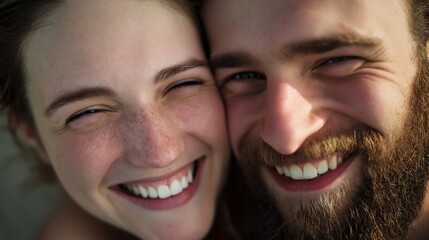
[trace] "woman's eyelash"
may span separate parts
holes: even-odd
[[[87,109],[82,111],[81,111],[73,115],[66,120],[66,124],[68,124],[85,116],[95,114],[100,112],[107,111],[103,109]]]
[[[185,80],[187,81],[182,81],[174,83],[170,85],[165,93],[165,94],[172,90],[173,90],[185,87],[199,85],[203,84],[203,81],[201,80]]]
[[[179,88],[188,86],[197,85],[203,84],[201,80],[190,80],[188,81],[184,81],[179,83],[172,86],[172,88]]]

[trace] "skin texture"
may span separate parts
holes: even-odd
[[[113,228],[109,225],[97,219],[84,210],[73,201],[70,199],[66,199],[50,218],[48,222],[40,230],[35,239],[40,240],[53,240],[57,239],[72,240],[78,238],[84,240],[104,240],[125,239],[129,240],[137,238],[115,228]]]
[[[222,102],[215,83],[208,68],[197,30],[192,21],[184,15],[156,1],[112,1],[66,1],[53,11],[43,26],[37,29],[26,39],[24,49],[24,63],[26,67],[28,96],[35,122],[47,163],[53,167],[61,183],[74,201],[93,216],[143,239],[201,239],[208,231],[213,221],[216,199],[224,178],[229,153]],[[205,159],[199,171],[201,178],[195,193],[190,200],[181,205],[160,210],[147,208],[131,201],[118,191],[118,185],[138,181],[148,183],[165,178],[201,158]],[[81,94],[80,98],[52,105],[60,97],[70,93],[97,88],[97,94]],[[160,71],[179,64],[183,66],[161,76]],[[156,76],[161,80],[155,82]]]
[[[410,31],[406,9],[402,1],[342,1],[332,0],[316,1],[310,0],[300,1],[219,0],[205,2],[202,13],[210,45],[214,71],[225,98],[232,147],[248,180],[263,198],[271,198],[277,209],[272,216],[279,214],[285,219],[280,231],[292,239],[405,239],[423,204],[428,176],[425,148],[429,142],[426,131],[427,121],[427,65],[426,56],[420,59]],[[330,158],[334,155],[344,156],[343,171],[334,176],[309,180],[297,180],[276,176],[275,168],[316,162]],[[412,175],[410,169],[417,169]]]

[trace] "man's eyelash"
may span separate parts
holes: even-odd
[[[261,74],[257,72],[253,72],[249,71],[250,72],[242,72],[234,74],[229,78],[234,79],[240,79],[257,78],[263,78],[265,77]],[[244,76],[245,74],[245,77],[241,77],[239,76]]]
[[[322,59],[316,62],[311,69],[315,69],[320,67],[334,65],[332,64],[340,63],[344,62],[348,60],[360,59],[360,57],[354,56],[339,56],[337,57],[330,57]]]
[[[349,60],[358,59],[358,57],[354,56],[338,56],[340,57],[335,57],[329,58],[324,61],[323,61],[321,65],[328,65],[337,63],[342,62]]]

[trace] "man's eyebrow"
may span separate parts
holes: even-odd
[[[370,37],[361,35],[359,34],[353,33],[351,34],[337,35],[302,41],[291,43],[284,46],[281,52],[285,59],[290,59],[298,56],[316,54],[320,54],[328,52],[343,47],[353,46],[364,47],[376,47],[381,45],[381,41],[377,38]]]
[[[191,59],[181,63],[162,69],[155,75],[154,79],[154,83],[156,84],[160,82],[169,78],[170,77],[186,71],[194,68],[201,67],[207,67],[208,69],[208,65],[207,61],[199,59]]]
[[[49,116],[50,115],[57,109],[69,103],[94,97],[115,97],[116,95],[113,91],[107,88],[99,87],[93,87],[89,88],[82,88],[74,91],[68,92],[65,93],[56,98],[49,105],[46,109],[45,112],[45,116]]]
[[[260,60],[248,53],[243,51],[236,51],[232,52],[229,52],[221,54],[213,55],[211,58],[211,64],[213,68],[234,68],[244,66],[258,65],[260,62]]]
[[[294,42],[285,45],[280,51],[282,59],[290,60],[291,59],[298,56],[325,53],[343,47],[351,46],[370,47],[377,47],[381,45],[381,41],[376,38],[369,37],[354,33],[350,34],[347,34],[331,36]],[[258,58],[245,51],[232,51],[211,56],[211,63],[213,68],[232,68],[256,65],[260,64],[262,62]]]

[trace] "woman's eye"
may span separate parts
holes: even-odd
[[[244,95],[258,93],[264,91],[266,87],[266,78],[263,74],[256,72],[249,71],[247,72],[242,72],[231,75],[224,80],[221,88],[223,93],[225,97],[240,95]]]
[[[94,115],[98,113],[108,111],[104,109],[87,109],[76,113],[71,116],[66,120],[66,124],[72,123],[72,122],[82,118],[87,117],[91,115]]]
[[[199,86],[203,84],[203,81],[201,80],[196,80],[195,79],[191,80],[179,81],[169,85],[164,95],[173,90],[178,90],[184,88],[196,86]]]

